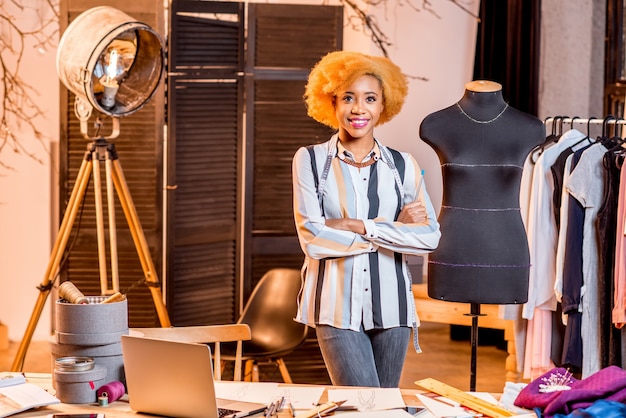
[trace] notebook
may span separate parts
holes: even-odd
[[[244,417],[264,412],[266,405],[262,404],[216,399],[210,347],[206,345],[162,340],[130,335],[121,335],[121,343],[127,389],[130,407],[137,412],[177,417],[196,418]]]

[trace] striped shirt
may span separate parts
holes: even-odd
[[[417,323],[410,277],[406,261],[406,254],[418,255],[433,251],[438,245],[440,232],[434,209],[423,184],[419,187],[421,180],[421,171],[415,159],[408,153],[402,153],[383,146],[377,142],[369,158],[376,158],[375,164],[359,169],[340,160],[350,157],[334,135],[328,142],[312,146],[313,164],[310,150],[304,147],[297,151],[293,160],[294,216],[300,244],[306,257],[303,269],[303,281],[296,320],[311,326],[322,324],[358,331],[362,325],[365,330],[413,325]],[[395,222],[402,205],[416,200],[418,194],[428,213],[428,224],[406,224]],[[366,231],[364,235],[325,226],[325,218],[334,219],[343,217],[363,220]],[[323,174],[329,154],[332,160],[324,183]],[[320,203],[317,191],[321,180],[323,192]],[[397,184],[402,183],[402,192]],[[394,164],[397,170],[390,169]]]

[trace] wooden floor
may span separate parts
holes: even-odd
[[[419,333],[419,339],[422,350],[422,354],[417,354],[410,343],[401,381],[400,388],[414,388],[416,380],[430,377],[466,391],[470,389],[472,359],[470,342],[465,340],[451,339],[450,325],[428,322],[422,322]],[[476,364],[476,391],[502,393],[505,383],[505,360],[507,355],[506,351],[494,345],[482,345],[480,335],[477,349]],[[52,364],[49,343],[45,341],[32,341],[28,348],[23,371],[30,372],[50,372]],[[11,368],[18,346],[18,342],[11,342],[8,350],[0,350],[0,371],[7,371]]]

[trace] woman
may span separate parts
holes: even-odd
[[[303,268],[303,283],[296,320],[316,328],[318,342],[333,384],[351,386],[398,387],[412,325],[415,331],[414,342],[417,351],[417,322],[411,289],[411,281],[405,254],[425,254],[436,248],[440,237],[439,226],[418,165],[412,156],[385,147],[374,138],[374,127],[390,120],[401,110],[408,89],[406,79],[397,66],[387,59],[353,52],[340,51],[327,54],[311,71],[304,96],[309,116],[338,130],[327,142],[298,149],[293,162],[294,215],[301,246],[306,256]]]

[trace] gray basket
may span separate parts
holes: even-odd
[[[129,334],[127,300],[103,304],[99,303],[107,297],[101,296],[88,296],[89,304],[73,304],[61,299],[56,301],[55,333],[50,340],[53,371],[55,360],[62,357],[90,357],[94,359],[95,365],[100,367],[106,372],[100,385],[116,380],[126,383],[121,348],[121,335]],[[57,381],[53,378],[53,384],[56,389]]]

